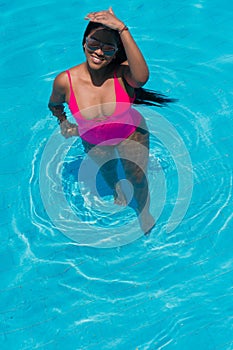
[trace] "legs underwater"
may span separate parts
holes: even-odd
[[[117,172],[118,156],[123,166],[126,178],[130,182],[133,187],[134,193],[134,199],[136,203],[136,211],[142,231],[146,234],[148,234],[154,226],[155,222],[153,217],[150,213],[149,209],[150,205],[150,198],[147,177],[147,169],[149,153],[149,133],[143,124],[143,128],[138,127],[129,137],[115,146],[95,146],[83,141],[85,151],[100,167],[100,171],[108,186],[113,190],[114,200],[116,204],[122,205],[126,205],[126,199],[118,183],[118,176]]]

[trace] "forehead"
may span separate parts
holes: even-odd
[[[103,28],[104,29],[100,28],[102,29],[96,29],[92,31],[91,32],[88,36],[90,37],[90,36],[100,41],[105,43],[109,43],[116,44],[117,42],[116,38],[113,32],[105,29]]]

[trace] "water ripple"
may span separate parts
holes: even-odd
[[[168,234],[165,227],[174,206],[178,187],[176,164],[169,149],[157,138],[151,137],[149,172],[152,183],[153,206],[157,207],[160,193],[155,187],[160,186],[159,177],[163,172],[166,182],[166,205],[159,218],[156,228],[149,237],[143,237],[128,245],[107,250],[79,246],[58,231],[44,209],[39,189],[39,169],[44,148],[55,128],[55,122],[48,114],[46,105],[52,80],[57,73],[83,59],[82,49],[79,45],[83,24],[80,18],[73,25],[69,13],[85,13],[92,9],[84,3],[81,9],[75,4],[64,6],[58,2],[43,0],[33,4],[22,2],[20,7],[10,3],[1,3],[2,15],[2,86],[1,91],[3,116],[1,134],[2,143],[1,200],[2,219],[1,224],[2,239],[1,250],[1,304],[0,315],[2,327],[0,334],[3,348],[16,348],[18,343],[22,349],[42,348],[50,349],[73,346],[78,349],[144,349],[230,349],[232,345],[232,281],[233,271],[231,247],[233,222],[232,204],[232,89],[228,79],[232,74],[232,63],[229,12],[228,6],[219,6],[202,1],[178,3],[158,1],[156,11],[151,11],[151,2],[139,3],[131,0],[125,9],[114,0],[113,6],[122,18],[128,19],[131,30],[140,43],[148,61],[151,77],[147,86],[179,99],[177,103],[158,111],[176,129],[188,150],[192,161],[192,171],[194,178],[194,188],[190,206],[183,220],[175,230]],[[123,228],[134,216],[133,211],[113,212],[111,193],[102,200],[83,187],[83,200],[80,199],[80,189],[76,180],[77,158],[84,155],[78,143],[66,156],[66,166],[63,170],[63,184],[72,210],[77,211],[83,221],[101,228],[115,224]],[[50,173],[52,159],[47,163],[46,172],[53,184],[52,191],[59,191]],[[180,143],[175,141],[172,150],[179,150]],[[135,12],[135,6],[143,11],[143,16]],[[56,171],[62,170],[59,162]]]

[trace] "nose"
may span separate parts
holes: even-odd
[[[104,55],[104,52],[102,51],[102,47],[98,47],[95,51],[96,54],[102,56]]]

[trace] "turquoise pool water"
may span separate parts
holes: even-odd
[[[1,118],[0,223],[1,236],[0,337],[1,349],[67,349],[90,350],[99,349],[134,350],[233,349],[233,269],[232,246],[233,242],[232,187],[232,106],[233,40],[231,35],[233,6],[230,1],[183,1],[159,0],[155,2],[128,1],[125,7],[115,0],[109,4],[106,0],[94,6],[87,1],[81,3],[37,0],[32,3],[0,1],[1,15]],[[152,133],[149,170],[152,190],[158,186],[157,179],[166,180],[166,194],[156,226],[149,237],[141,236],[127,244],[109,248],[80,245],[57,228],[45,208],[40,190],[40,169],[46,146],[57,131],[56,122],[47,109],[47,103],[53,79],[57,73],[83,60],[83,55],[80,43],[86,23],[83,19],[87,12],[110,6],[128,25],[146,57],[151,73],[147,86],[179,99],[177,103],[161,110],[153,108],[149,122]],[[182,141],[191,159],[187,174],[192,170],[193,182],[191,201],[179,225],[169,232],[166,225],[176,204],[179,180],[176,163],[172,152]],[[164,144],[156,131],[159,116],[176,130],[179,142]],[[65,188],[68,194],[72,183],[69,157],[82,157],[82,150],[78,146],[70,149],[63,139],[62,144],[67,150],[63,178],[69,178]],[[155,211],[161,199],[155,190],[152,197],[152,206]],[[127,211],[128,223],[136,226],[131,212]],[[109,223],[107,215],[100,226],[106,228]],[[69,202],[72,208],[76,203],[75,196]],[[120,211],[119,216],[124,219],[124,212]],[[124,227],[118,222],[121,233]],[[73,194],[78,189],[72,187]]]

